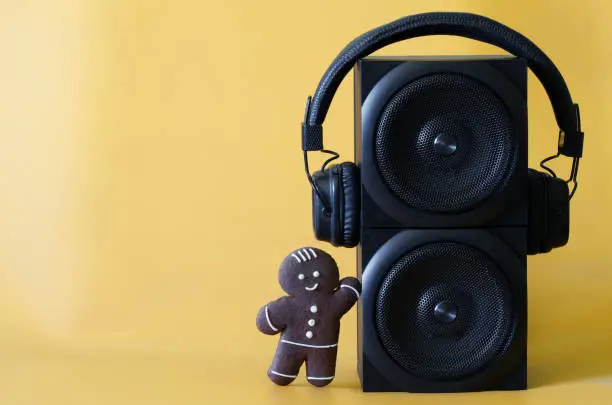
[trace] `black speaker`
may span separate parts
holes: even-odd
[[[526,265],[528,232],[529,174],[527,162],[527,65],[524,59],[512,56],[450,57],[365,57],[355,65],[355,162],[359,168],[360,209],[357,273],[363,284],[362,300],[358,304],[358,370],[363,391],[454,392],[525,389],[527,385],[526,353],[527,299]]]

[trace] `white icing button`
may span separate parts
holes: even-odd
[[[316,277],[314,278],[319,277],[320,273],[317,271],[316,270],[313,274],[313,276]]]
[[[309,339],[310,339],[314,336],[313,335],[312,331],[307,331],[306,333],[306,337]]]
[[[308,319],[308,325],[311,326],[311,327],[315,325],[315,321],[314,319],[310,319],[309,321]]]
[[[305,278],[304,274],[299,274],[298,277],[301,281],[302,280]]]
[[[314,305],[310,307],[310,311],[313,313],[317,313],[318,309],[316,305]]]

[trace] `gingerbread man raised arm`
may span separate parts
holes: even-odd
[[[311,384],[320,387],[327,385],[334,379],[341,317],[351,309],[360,297],[361,291],[361,284],[355,277],[346,277],[339,281],[339,271],[336,262],[328,253],[316,248],[305,247],[292,252],[282,261],[279,271],[279,284],[288,295],[271,302],[260,309],[256,321],[257,327],[261,332],[269,335],[280,334],[280,340],[268,374],[269,378],[278,385],[287,385],[295,380],[303,363],[306,362],[306,377]]]

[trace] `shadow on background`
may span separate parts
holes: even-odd
[[[612,277],[607,270],[605,263],[587,262],[572,267],[570,262],[565,268],[546,269],[542,266],[532,266],[530,270],[538,274],[530,276],[534,281],[530,290],[528,364],[529,386],[533,388],[581,380],[608,380],[612,383],[612,351],[609,346],[612,341],[612,328],[609,317],[612,307],[612,295],[609,288]],[[554,283],[545,281],[554,278]],[[537,261],[546,262],[543,257]]]
[[[609,24],[604,18],[603,3],[586,1],[578,5],[574,2],[565,0],[553,2],[485,2],[481,0],[470,0],[465,4],[469,9],[496,19],[523,33],[544,50],[558,67],[565,79],[575,102],[580,103],[585,142],[584,157],[580,166],[580,187],[571,202],[571,237],[568,245],[551,253],[529,258],[528,307],[529,314],[528,371],[529,387],[534,388],[587,380],[609,380],[612,384],[612,328],[609,323],[612,312],[612,279],[610,268],[609,239],[604,234],[611,217],[598,208],[610,204],[609,182],[607,171],[600,168],[609,159],[601,154],[601,131],[604,127],[604,119],[610,115],[609,104],[602,102],[612,87],[605,61],[609,60]],[[540,160],[554,148],[556,126],[548,98],[534,75],[529,73],[529,165],[535,168]],[[559,175],[565,177],[569,166],[567,159],[559,159],[553,166]],[[553,23],[564,20],[564,25]]]

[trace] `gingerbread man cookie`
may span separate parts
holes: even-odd
[[[269,378],[278,385],[287,385],[295,380],[303,363],[305,362],[307,380],[313,385],[321,387],[330,383],[334,378],[341,317],[350,310],[360,297],[361,284],[355,277],[346,277],[339,281],[339,271],[336,262],[327,252],[311,247],[305,247],[292,252],[282,261],[279,271],[279,284],[288,295],[271,302],[260,309],[256,321],[257,327],[262,333],[270,335],[281,334],[274,358],[268,372]]]

